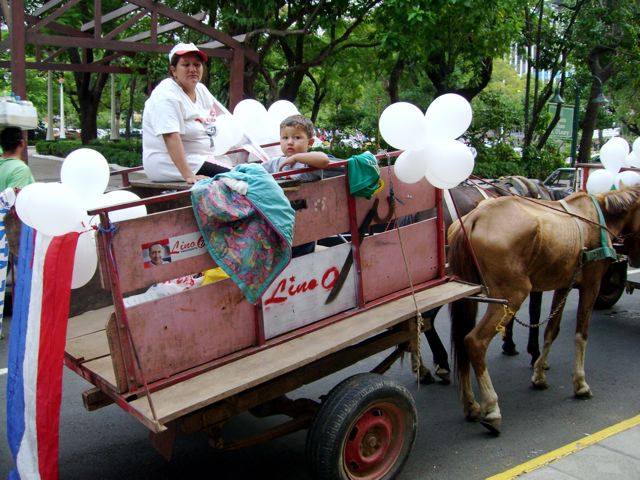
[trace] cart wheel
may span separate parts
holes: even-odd
[[[614,306],[623,294],[625,289],[626,271],[626,262],[624,262],[620,268],[617,263],[611,265],[602,278],[600,290],[594,304],[594,309],[599,310],[608,309]]]
[[[336,480],[359,479],[376,480],[393,478],[399,473],[413,446],[417,427],[417,415],[414,400],[406,388],[378,374],[365,373],[353,376],[338,384],[329,394],[317,414],[307,435],[306,455],[314,477],[319,480]]]

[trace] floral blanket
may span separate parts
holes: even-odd
[[[192,204],[195,216],[209,252],[216,263],[234,280],[250,303],[255,304],[271,283],[290,261],[293,230],[294,213],[288,200],[274,179],[259,165],[238,165],[230,172],[196,183],[191,191]],[[220,179],[221,175],[245,181],[250,185],[246,196],[229,188]]]

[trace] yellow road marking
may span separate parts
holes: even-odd
[[[569,444],[510,469],[506,471],[487,478],[486,480],[508,480],[513,479],[521,475],[535,470],[551,463],[561,458],[579,451],[589,446],[597,443],[609,437],[640,424],[640,414],[629,419],[604,429],[575,442]]]

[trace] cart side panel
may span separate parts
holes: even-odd
[[[347,197],[344,175],[316,182],[304,183],[294,190],[285,192],[296,212],[293,244],[297,245],[349,231],[349,222],[348,211],[345,207],[347,203]]]
[[[437,253],[437,223],[435,218],[402,227],[399,231],[393,230],[365,238],[361,250],[364,295],[367,302],[409,287],[409,274],[413,285],[431,280],[437,277],[438,258]],[[406,267],[403,250],[406,257]],[[402,241],[402,249],[399,242]]]
[[[238,287],[230,279],[218,282],[138,305],[127,309],[127,316],[135,345],[139,348],[138,354],[145,373],[145,380],[149,382],[168,377],[188,369],[250,346],[256,344],[255,319],[255,309],[245,299]],[[137,372],[139,385],[141,379]]]
[[[372,206],[376,198],[380,199],[380,203],[378,209],[378,216],[383,219],[387,214],[389,210],[388,199],[393,185],[394,209],[393,218],[400,218],[404,216],[436,208],[436,189],[424,179],[414,184],[408,184],[397,179],[389,167],[385,167],[381,169],[381,177],[385,183],[383,190],[375,195],[369,200],[362,198],[357,198],[357,222],[360,226],[363,220]],[[374,220],[374,223],[380,223]]]
[[[119,222],[112,243],[122,293],[125,294],[150,285],[207,270],[216,266],[206,249],[197,225],[191,207],[186,207],[173,210],[152,214],[139,218]],[[165,242],[170,251],[171,263],[145,268],[146,245],[155,242]]]

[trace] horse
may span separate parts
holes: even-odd
[[[546,389],[545,367],[551,346],[557,335],[566,297],[572,288],[577,288],[579,293],[575,342],[576,350],[572,379],[575,397],[588,398],[593,394],[586,380],[584,366],[590,315],[599,290],[602,277],[615,255],[611,246],[612,237],[622,237],[631,265],[640,264],[640,186],[596,195],[578,192],[558,201],[538,201],[534,203],[518,197],[501,197],[482,203],[459,221],[455,222],[448,230],[449,264],[452,273],[465,280],[478,282],[480,278],[475,262],[469,261],[470,245],[473,250],[489,296],[506,299],[507,305],[489,303],[482,319],[476,324],[477,303],[467,300],[452,302],[450,309],[455,367],[464,414],[469,420],[478,420],[496,436],[501,432],[502,416],[486,363],[485,356],[490,341],[519,308],[522,302],[531,291],[554,290],[550,317],[544,333],[544,342],[541,354],[534,364],[531,380],[534,388]],[[479,403],[475,398],[471,387],[470,366],[474,370],[479,386]]]
[[[461,215],[465,215],[478,206],[483,200],[508,195],[518,195],[531,198],[551,200],[551,194],[540,181],[518,176],[507,176],[496,181],[477,183],[464,183],[444,192],[444,221],[446,230]],[[435,328],[434,321],[440,307],[423,313],[423,331],[433,356],[434,372],[443,384],[450,384],[450,369],[447,352]],[[529,305],[530,328],[527,346],[527,351],[530,355],[532,365],[539,356],[538,327],[541,312],[542,292],[532,292]],[[422,359],[418,356],[412,356],[412,368],[417,374],[421,383],[426,384],[434,383],[435,379],[428,368],[423,365]],[[519,354],[513,341],[513,320],[507,325],[503,341],[503,353],[510,356]],[[399,224],[403,225],[431,218],[436,214],[432,211],[426,211],[401,219]]]

